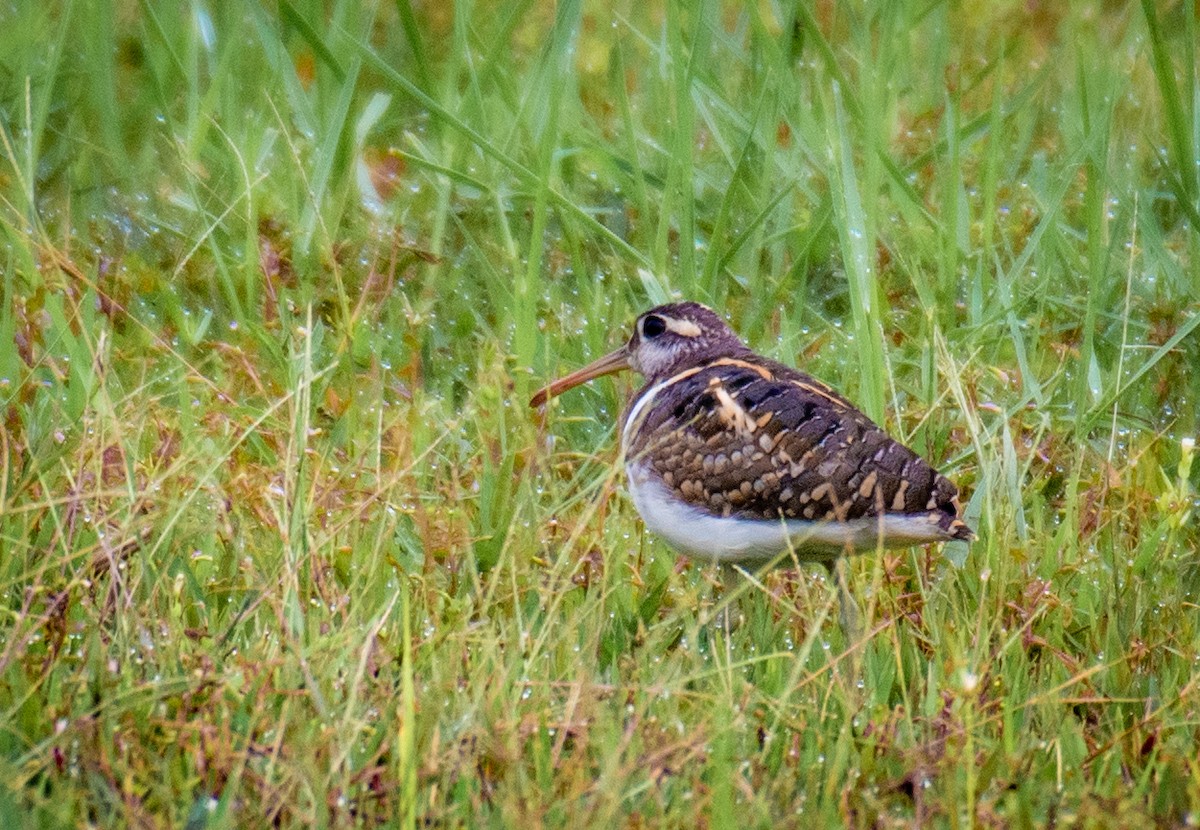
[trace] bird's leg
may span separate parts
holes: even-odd
[[[713,617],[712,622],[715,627],[728,633],[737,629],[743,621],[743,616],[731,598],[740,586],[743,578],[737,566],[727,563],[720,563],[719,568],[721,577],[722,587],[719,603],[722,607]]]
[[[742,576],[736,566],[728,563],[721,563],[720,568],[722,583],[722,597],[726,599],[730,598],[740,585],[742,580]]]
[[[839,621],[848,645],[855,643],[861,638],[861,630],[857,605],[849,590],[846,557],[837,557],[823,562],[836,586],[839,602]]]

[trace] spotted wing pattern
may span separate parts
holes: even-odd
[[[794,519],[818,521],[846,521],[886,513],[933,514],[952,537],[971,533],[958,519],[957,488],[912,451],[889,437],[882,429],[829,387],[794,369],[759,358],[723,358],[681,372],[643,394],[654,394],[652,405],[642,407],[630,443],[664,482],[686,501],[715,515],[760,519]]]

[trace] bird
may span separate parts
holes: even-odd
[[[976,534],[962,519],[957,487],[917,453],[897,441],[837,391],[804,372],[753,352],[713,310],[697,302],[676,302],[654,307],[637,317],[631,337],[620,348],[540,389],[529,402],[533,408],[591,379],[632,369],[645,379],[622,414],[620,436],[629,494],[646,527],[682,554],[728,566],[759,567],[787,556],[799,562],[820,562],[830,569],[843,557],[867,551],[949,541],[972,541]],[[844,571],[838,585],[844,614],[847,609]]]

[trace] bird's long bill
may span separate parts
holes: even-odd
[[[534,408],[541,406],[551,398],[595,378],[619,372],[629,368],[627,348],[622,347],[576,371],[554,381],[537,392],[530,401],[530,406]]]

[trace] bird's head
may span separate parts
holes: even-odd
[[[550,398],[597,377],[631,369],[645,376],[648,381],[666,377],[719,356],[738,356],[750,351],[717,314],[707,307],[695,302],[681,302],[658,306],[643,313],[637,318],[632,335],[625,345],[588,365],[555,381],[538,392],[529,403],[534,407],[542,405]]]

